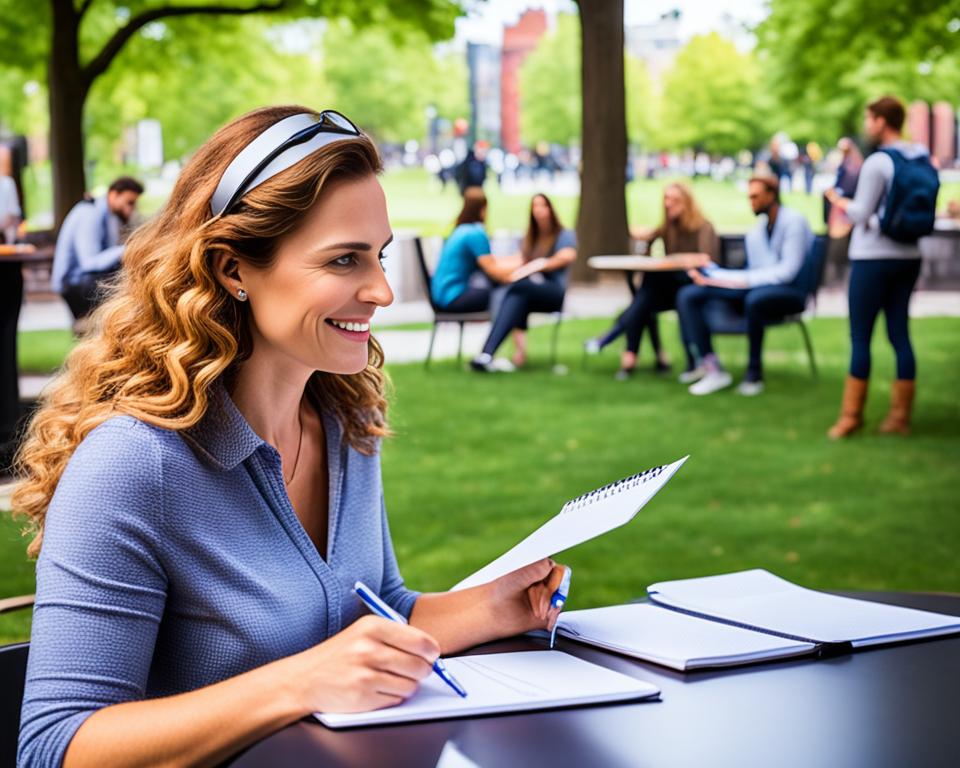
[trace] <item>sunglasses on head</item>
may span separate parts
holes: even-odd
[[[361,135],[361,131],[349,118],[334,110],[324,110],[318,114],[304,113],[285,118],[272,125],[255,138],[233,159],[224,172],[211,199],[210,208],[214,217],[226,214],[249,192],[272,177],[292,166],[321,147],[338,140]]]

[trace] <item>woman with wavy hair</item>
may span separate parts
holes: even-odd
[[[648,328],[655,355],[655,370],[659,373],[667,373],[672,369],[660,342],[657,313],[676,308],[676,294],[679,288],[691,282],[685,271],[666,270],[644,272],[642,283],[634,295],[631,303],[606,333],[597,338],[588,340],[584,345],[586,354],[596,354],[621,335],[626,335],[626,344],[616,378],[623,380],[629,378],[634,372],[644,329]],[[690,267],[717,260],[719,255],[719,240],[711,223],[703,216],[689,186],[680,182],[672,182],[665,187],[663,193],[663,220],[657,228],[638,228],[631,233],[635,238],[651,244],[658,239],[663,241],[665,254],[675,256],[687,255]],[[686,371],[693,371],[695,364],[688,350]],[[687,374],[681,374],[681,381],[685,380]]]
[[[92,332],[71,354],[59,379],[48,388],[20,453],[14,508],[33,522],[37,591],[19,746],[19,763],[34,766],[215,764],[270,732],[316,711],[362,711],[395,704],[412,694],[439,654],[554,623],[558,612],[547,608],[563,572],[546,559],[473,590],[429,595],[408,591],[398,571],[384,509],[377,444],[388,433],[381,349],[370,335],[371,316],[393,299],[381,266],[382,250],[391,238],[375,146],[339,113],[278,106],[257,110],[227,125],[199,150],[184,170],[162,212],[130,238],[119,284],[94,315]],[[361,579],[411,622],[408,626],[362,616],[350,587]]]

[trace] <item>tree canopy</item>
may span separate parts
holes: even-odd
[[[960,87],[960,0],[801,0],[770,0],[770,15],[757,27],[758,55],[763,67],[765,87],[775,95],[781,120],[796,133],[831,140],[841,133],[858,133],[864,104],[884,93],[892,93],[906,100],[955,100]]]
[[[468,89],[466,63],[462,56],[447,55],[441,60],[434,56],[427,36],[414,31],[400,36],[380,28],[357,28],[348,22],[330,24],[324,36],[324,74],[336,106],[383,141],[398,142],[413,138],[422,139],[427,131],[427,107],[431,105],[437,110],[437,115],[451,120],[469,115]]]
[[[264,72],[277,64],[277,58],[268,63],[255,50],[242,61],[236,61],[236,51],[221,49],[228,61],[210,62],[216,36],[210,19],[252,18],[268,14],[276,20],[311,18],[349,19],[359,28],[385,27],[396,30],[418,30],[431,39],[447,38],[453,34],[453,21],[463,10],[456,0],[207,0],[156,2],[149,0],[53,0],[25,3],[15,0],[0,0],[0,62],[23,76],[46,80],[50,112],[50,152],[54,167],[54,196],[55,218],[58,223],[86,188],[84,161],[87,151],[84,134],[85,120],[97,121],[96,114],[85,115],[86,100],[124,50],[141,45],[141,55],[152,51],[143,40],[161,40],[167,43],[161,57],[174,61],[172,69],[181,76],[177,94],[193,89],[191,96],[176,101],[178,110],[195,95],[201,98],[198,111],[209,115],[208,102],[203,99],[236,90],[234,83],[249,77],[270,81]],[[135,113],[138,101],[149,97],[149,83],[128,92],[124,90],[122,107]],[[211,65],[211,73],[220,76],[220,88],[195,64],[198,58]],[[114,78],[112,93],[132,82],[121,73]],[[109,112],[105,119],[124,119],[124,112]],[[171,29],[179,29],[183,44],[178,45]],[[151,75],[164,72],[154,59]],[[128,57],[129,69],[136,71],[138,61]],[[162,94],[155,90],[153,96],[162,102]],[[224,98],[213,100],[223,107]]]
[[[541,140],[566,145],[579,143],[581,138],[580,23],[578,16],[571,14],[558,14],[556,26],[527,58],[520,69],[521,117],[521,135],[524,143],[532,146]],[[631,143],[648,147],[654,140],[658,117],[657,97],[644,62],[625,53],[625,69],[628,137]]]
[[[519,77],[521,136],[524,143],[531,146],[540,141],[569,145],[579,141],[581,136],[580,39],[580,24],[577,15],[558,14],[555,29],[547,33],[534,51],[529,54],[520,68]]]
[[[756,147],[766,139],[765,122],[759,88],[759,73],[751,53],[740,52],[732,42],[715,33],[693,37],[677,56],[673,68],[664,76],[662,120],[660,138],[665,147],[672,149],[694,148],[713,153],[733,154],[744,148]]]

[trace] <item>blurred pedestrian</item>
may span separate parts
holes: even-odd
[[[939,179],[925,146],[904,142],[901,134],[906,112],[900,100],[887,96],[867,105],[864,122],[866,134],[878,148],[862,165],[854,198],[843,197],[833,188],[826,193],[832,205],[843,210],[854,225],[849,252],[852,267],[849,288],[851,359],[839,418],[827,433],[832,439],[845,438],[861,428],[871,365],[871,341],[874,325],[881,309],[885,316],[888,337],[896,357],[896,378],[892,385],[890,411],[880,427],[881,433],[909,434],[915,388],[916,362],[909,334],[909,302],[921,266],[918,237],[933,230]]]

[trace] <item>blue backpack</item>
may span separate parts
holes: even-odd
[[[894,173],[886,199],[884,213],[880,223],[880,230],[888,237],[901,243],[914,243],[921,237],[931,234],[934,228],[936,205],[939,188],[939,175],[926,154],[908,160],[898,150],[882,149],[891,159],[894,165]]]

